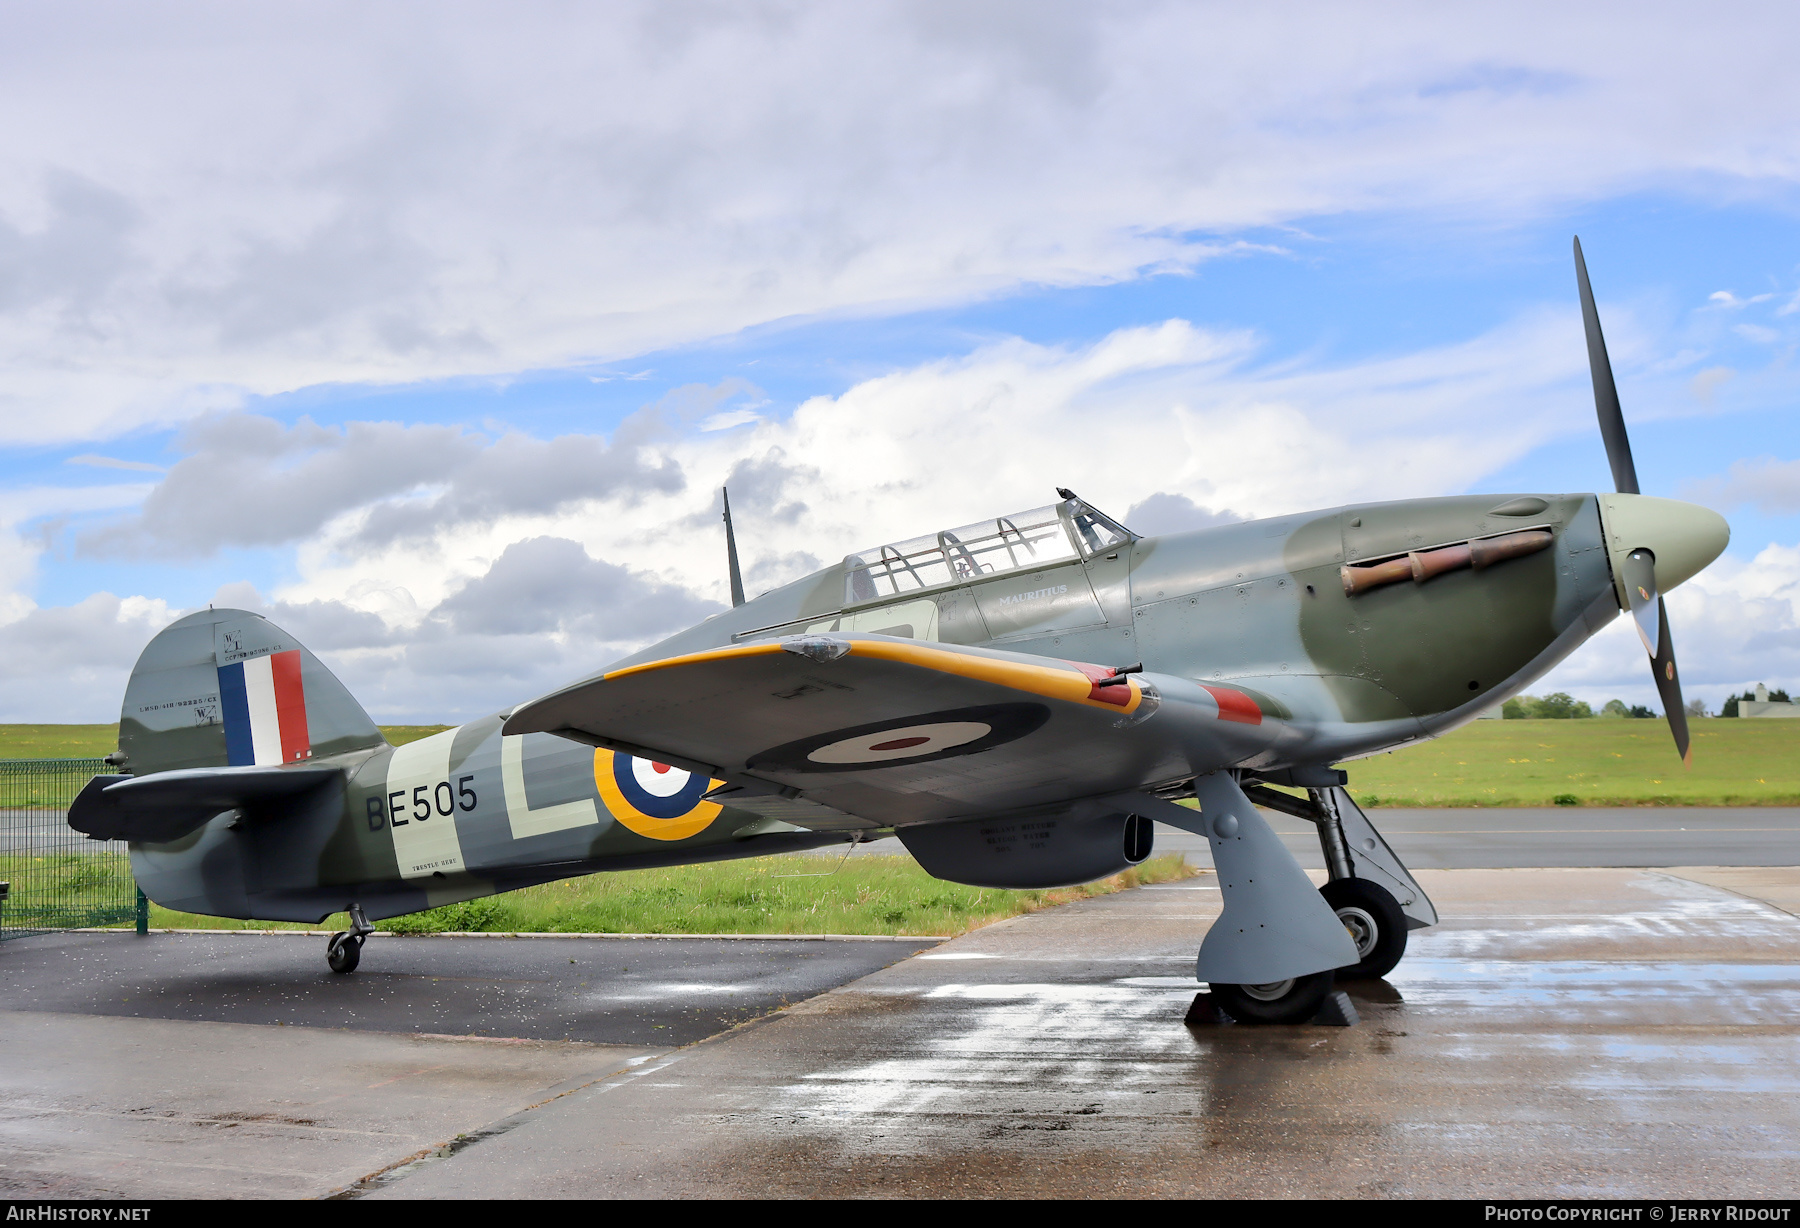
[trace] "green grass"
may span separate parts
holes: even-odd
[[[836,857],[795,855],[602,874],[556,882],[380,922],[377,929],[403,933],[482,931],[495,932],[954,935],[1004,918],[1145,883],[1190,877],[1194,872],[1179,855],[1155,857],[1140,866],[1098,882],[1058,890],[1018,891],[975,888],[933,879],[907,857],[854,854],[839,867]],[[172,912],[152,905],[151,928],[242,929],[346,929],[349,921],[341,913],[319,926],[239,921]]]
[[[1692,719],[1693,767],[1684,769],[1662,720],[1598,719],[1478,721],[1438,740],[1347,764],[1352,794],[1365,806],[1717,805],[1722,806],[1800,805],[1800,720],[1738,719]]]
[[[85,725],[38,724],[0,724],[0,759],[69,758],[105,756],[118,748],[117,723]],[[386,726],[381,730],[392,744],[403,745],[451,727],[444,725]]]
[[[1672,805],[1800,805],[1800,721],[1702,718],[1692,721],[1694,768],[1683,769],[1662,720],[1600,719],[1479,721],[1446,737],[1347,765],[1353,792],[1365,806],[1427,806]],[[114,725],[0,725],[0,758],[71,757],[104,754],[115,746]],[[388,738],[398,745],[437,732],[445,726],[384,726]]]
[[[397,746],[406,744],[446,730],[453,727],[446,725],[408,725],[406,726],[381,726],[381,731],[390,743]]]
[[[0,854],[0,880],[10,883],[10,896],[0,907],[0,923],[10,929],[55,928],[114,923],[134,915],[136,891],[124,845],[111,845],[88,853]]]
[[[116,724],[73,725],[54,724],[0,724],[0,759],[67,758],[100,757],[113,752],[118,746]]]

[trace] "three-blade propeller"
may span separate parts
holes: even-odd
[[[1685,763],[1691,764],[1690,740],[1665,605],[1656,587],[1654,552],[1644,546],[1631,550],[1621,569],[1630,612],[1652,664],[1653,675],[1676,746]],[[1598,420],[1617,491],[1626,494],[1640,493],[1628,436],[1578,236],[1574,242],[1574,255]]]

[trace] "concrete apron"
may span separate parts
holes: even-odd
[[[1800,1180],[1800,919],[1740,891],[1795,900],[1800,871],[1465,870],[1420,872],[1446,923],[1422,934],[1389,981],[1348,986],[1363,1020],[1357,1028],[1182,1026],[1196,943],[1219,906],[1211,877],[1105,897],[989,927],[732,1033],[659,1058],[641,1078],[609,1080],[519,1116],[504,1133],[370,1185],[365,1197],[972,1196],[1283,1196],[1794,1197]]]
[[[0,1052],[7,1060],[0,1114],[0,1195],[16,1198],[302,1198],[322,1195],[375,1169],[426,1154],[598,1078],[639,1068],[655,1050],[566,1042],[385,1034],[332,1029],[0,1010]]]
[[[1418,875],[1444,915],[1387,981],[1350,987],[1364,1022],[1353,1028],[1182,1027],[1195,948],[1219,905],[1210,877],[1096,899],[988,928],[741,1028],[685,1048],[399,1035],[377,1031],[120,1017],[137,1002],[0,1011],[0,1190],[16,1196],[305,1196],[344,1190],[366,1197],[1323,1195],[1794,1196],[1800,1146],[1800,869],[1423,871]],[[216,991],[248,999],[277,987],[303,1005],[320,991],[277,979],[279,942],[224,937]],[[462,997],[438,997],[432,1030],[457,1031]],[[385,1001],[399,992],[377,977],[357,991]]]

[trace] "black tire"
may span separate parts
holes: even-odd
[[[1328,882],[1320,891],[1342,921],[1358,949],[1359,961],[1338,970],[1338,977],[1348,980],[1375,979],[1383,977],[1401,961],[1407,945],[1407,929],[1404,915],[1396,899],[1381,886],[1366,879],[1350,878]]]
[[[328,964],[332,972],[338,974],[347,974],[353,972],[359,964],[363,938],[346,932],[340,932],[332,937],[328,946]]]
[[[1212,984],[1210,988],[1216,1002],[1232,1018],[1245,1024],[1294,1024],[1307,1022],[1315,1015],[1334,984],[1334,972],[1327,971],[1267,985]]]

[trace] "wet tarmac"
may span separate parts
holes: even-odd
[[[1156,1196],[1793,1197],[1800,1188],[1800,868],[1420,870],[1445,924],[1416,934],[1407,958],[1387,980],[1349,985],[1361,1022],[1353,1027],[1184,1026],[1193,955],[1219,905],[1210,875],[1015,918],[889,964],[906,949],[782,964],[780,952],[684,953],[671,941],[638,985],[665,1000],[554,1010],[593,989],[603,960],[662,940],[373,940],[342,991],[315,968],[317,939],[205,936],[195,944],[125,934],[19,940],[0,949],[0,1188],[12,1193],[330,1194],[366,1197]],[[693,1044],[561,1041],[581,1008],[613,1021],[588,1025],[587,1037],[629,1038],[687,1027],[699,984],[772,959],[775,981],[817,968],[813,984],[837,987]],[[465,1024],[526,1039],[397,1035]],[[193,1008],[229,1000],[238,1023]]]
[[[450,1034],[666,1047],[684,1045],[812,996],[928,947],[938,940],[842,940],[560,937],[404,937],[378,933],[366,943],[358,972],[345,977],[330,973],[324,959],[327,939],[297,933],[243,931],[208,934],[63,933],[13,941],[0,948],[5,1009],[404,1033]]]
[[[322,1195],[415,1154],[476,1135],[522,1110],[614,1074],[637,1070],[661,1053],[766,1014],[934,945],[936,941],[610,938],[371,938],[356,974],[335,977],[324,968],[324,938],[295,934],[137,935],[117,932],[40,935],[0,944],[0,1197],[302,1197]]]
[[[1800,1182],[1800,919],[1758,899],[1672,873],[1610,870],[1422,871],[1447,923],[1416,935],[1410,956],[1387,981],[1348,986],[1363,1020],[1355,1027],[1183,1027],[1196,940],[1218,908],[1209,878],[1106,897],[989,927],[833,991],[760,1024],[661,1058],[655,1073],[596,1086],[520,1118],[503,1134],[372,1187],[368,1197],[879,1196],[1091,1197],[1102,1196],[1794,1197]],[[1767,871],[1791,892],[1800,871]]]

